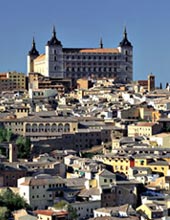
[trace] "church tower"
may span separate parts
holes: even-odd
[[[27,74],[31,73],[29,72],[34,72],[34,59],[39,56],[39,52],[37,51],[35,41],[33,37],[32,46],[32,47],[27,56]]]
[[[47,42],[45,50],[45,56],[46,62],[45,60],[46,66],[46,70],[47,76],[54,78],[62,78],[64,77],[63,68],[63,53],[62,46],[61,42],[57,39],[56,34],[55,27],[53,27],[53,30],[51,39]]]
[[[124,69],[123,67],[124,74],[122,71],[121,76],[124,82],[131,82],[133,79],[133,47],[129,40],[128,39],[127,35],[126,26],[124,29],[123,38],[121,42],[119,44],[119,49],[122,54],[124,58],[122,62],[122,66],[124,66]],[[125,77],[125,78],[122,77],[126,76]]]
[[[148,75],[148,90],[149,92],[154,90],[155,88],[155,77],[152,73]]]

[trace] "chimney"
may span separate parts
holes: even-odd
[[[9,161],[10,163],[15,162],[17,161],[17,157],[18,151],[17,146],[13,144],[9,144]]]

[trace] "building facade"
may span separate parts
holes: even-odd
[[[160,133],[162,129],[162,126],[160,124],[149,122],[139,122],[135,124],[128,125],[128,137],[143,136],[151,136],[155,134]]]
[[[61,177],[57,177],[46,175],[38,175],[40,176],[30,177],[25,177],[18,179],[18,184],[19,192],[20,196],[21,196],[26,200],[28,204],[32,206],[33,209],[44,209],[48,207],[49,206],[53,205],[56,198],[56,195],[60,188],[64,187],[65,186],[65,182]]]
[[[0,73],[0,92],[6,91],[17,90],[26,90],[27,88],[27,78],[25,74],[24,73],[12,72],[6,72],[4,73]]]
[[[47,77],[51,77],[60,79],[63,78],[67,78],[76,79],[90,76],[96,78],[104,78],[102,77],[112,78],[119,82],[129,82],[133,80],[133,47],[129,41],[127,35],[126,28],[125,28],[122,40],[117,48],[104,48],[103,46],[102,39],[100,42],[99,48],[64,48],[61,43],[57,38],[55,29],[54,27],[51,39],[47,43],[45,47],[45,54],[41,54],[37,51],[34,39],[33,38],[32,47],[28,54],[27,59],[27,70],[28,74],[31,72],[37,72]]]

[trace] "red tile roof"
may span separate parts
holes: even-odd
[[[84,49],[80,50],[80,53],[119,53],[119,50],[116,48],[93,48],[91,49]]]
[[[68,214],[68,212],[64,210],[55,211],[51,210],[35,210],[34,213],[36,214],[50,216],[64,216]]]

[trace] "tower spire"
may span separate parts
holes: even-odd
[[[55,45],[62,46],[61,42],[57,39],[56,34],[55,26],[53,24],[52,37],[51,38],[47,43],[48,46],[53,46],[51,45],[55,46],[53,45],[57,46]]]
[[[37,47],[35,45],[35,40],[33,35],[32,44],[32,48],[33,48]]]
[[[124,38],[128,39],[127,38],[127,36],[126,25],[124,28]]]
[[[38,50],[37,52],[35,41],[34,37],[33,35],[32,43],[32,47],[30,51],[29,50],[29,55],[31,55],[38,56],[39,54]]]
[[[101,49],[102,47],[103,49],[103,42],[101,37],[100,39],[100,45],[99,43]]]
[[[121,46],[127,46],[132,47],[132,46],[129,40],[128,41],[127,33],[126,26],[124,27],[123,38],[119,45],[119,46],[123,47]]]
[[[53,27],[53,37],[56,37],[56,32],[54,24]]]

